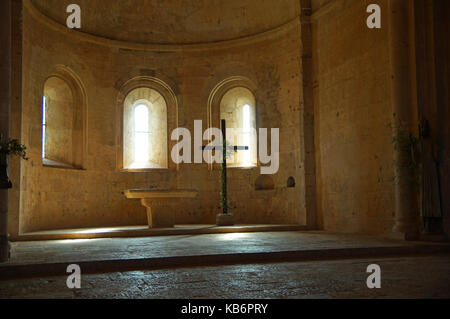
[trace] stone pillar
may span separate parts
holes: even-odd
[[[11,4],[11,89],[9,123],[9,131],[10,137],[22,141],[22,76],[23,40],[23,0],[10,0]],[[8,225],[9,241],[17,240],[20,232],[19,221],[21,181],[21,164],[22,160],[16,156],[9,158],[9,177],[14,187],[8,191]]]
[[[303,101],[303,109],[301,121],[303,129],[301,137],[303,141],[305,155],[304,159],[305,179],[305,203],[307,215],[307,225],[309,229],[317,229],[319,226],[317,212],[316,183],[315,143],[314,126],[314,103],[313,88],[314,84],[313,71],[313,53],[312,32],[311,17],[312,11],[311,4],[311,0],[300,0],[301,12],[301,40],[302,46],[300,54],[301,58],[303,76],[300,101]]]
[[[11,0],[2,0],[0,3],[0,39],[1,43],[0,48],[0,134],[2,134],[4,139],[9,137],[9,116],[10,112],[11,84],[10,78],[11,72]],[[4,189],[0,189],[0,262],[6,262],[9,258],[8,225],[8,190],[3,188]]]
[[[413,87],[412,82],[413,74],[411,62],[411,53],[414,48],[410,35],[413,19],[410,9],[413,4],[413,0],[389,0],[389,35],[391,78],[391,100],[393,111],[393,135],[397,145],[394,149],[395,195],[395,220],[394,233],[406,239],[412,239],[418,236],[419,211],[418,206],[418,195],[410,167],[412,158],[409,137],[414,128],[413,113]]]
[[[438,142],[440,153],[439,159],[440,163],[439,168],[439,173],[441,189],[443,224],[447,238],[450,239],[450,144],[450,80],[449,76],[450,72],[450,45],[448,39],[450,32],[450,1],[439,1],[435,0],[433,4],[435,58],[436,82],[437,110]]]

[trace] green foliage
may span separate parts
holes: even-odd
[[[225,155],[227,160],[233,155],[237,152],[238,151],[236,151],[230,148],[233,146],[227,141],[225,139],[225,144],[226,148],[225,151]]]
[[[24,160],[28,160],[26,152],[27,149],[25,145],[21,144],[20,143],[17,139],[9,139],[5,141],[3,141],[3,137],[0,137],[0,153],[6,153],[6,155],[13,155],[18,156]]]
[[[230,205],[227,197],[226,188],[226,181],[224,173],[224,166],[223,162],[220,166],[220,176],[219,180],[221,184],[222,190],[220,193],[221,198],[220,201],[220,205],[223,210],[224,214],[228,214],[229,213]],[[223,156],[227,159],[229,159],[236,151],[232,149],[231,148],[231,144],[227,141],[224,138],[224,142],[225,148],[223,151]]]
[[[219,179],[221,184],[222,190],[220,193],[221,198],[220,201],[220,206],[223,210],[224,213],[227,214],[229,210],[230,206],[229,202],[228,201],[226,193],[225,195],[226,182],[223,169],[223,164],[221,164],[220,167],[220,179]]]
[[[393,179],[394,182],[399,183],[401,180],[407,183],[410,183],[419,189],[421,182],[421,170],[419,148],[419,139],[412,134],[409,130],[396,128],[395,130],[395,134],[392,140],[392,143],[395,151],[400,153],[401,163],[394,162],[396,167],[401,167],[401,173],[397,172]]]

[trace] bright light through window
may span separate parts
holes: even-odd
[[[42,157],[44,160],[45,156],[45,151],[46,133],[46,128],[47,124],[46,121],[46,117],[47,101],[46,96],[43,96],[42,103]]]
[[[250,149],[250,139],[251,129],[250,110],[250,106],[247,104],[243,106],[243,128],[244,146],[249,146]],[[244,150],[244,155],[243,160],[244,158],[243,164],[246,165],[250,166],[251,164],[251,155],[250,150],[246,150],[245,152]]]
[[[146,105],[141,104],[135,107],[134,114],[134,132],[135,136],[134,141],[134,160],[135,164],[140,164],[149,162],[149,111]]]

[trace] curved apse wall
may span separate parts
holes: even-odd
[[[203,120],[205,130],[207,125],[207,101],[212,89],[222,80],[232,76],[245,76],[256,84],[257,123],[259,127],[280,128],[280,170],[273,178],[276,189],[265,192],[256,192],[253,187],[260,172],[258,168],[242,170],[233,168],[229,173],[229,189],[231,205],[238,224],[266,223],[305,224],[304,185],[298,182],[298,197],[287,194],[286,179],[293,175],[297,181],[304,180],[301,134],[302,117],[301,108],[300,26],[297,20],[268,32],[236,40],[197,45],[143,45],[131,42],[122,43],[69,30],[46,17],[30,5],[25,5],[23,19],[23,109],[22,128],[23,142],[29,145],[30,161],[23,164],[21,189],[22,203],[19,214],[21,232],[56,229],[119,226],[146,224],[146,212],[138,201],[126,200],[121,192],[125,189],[147,187],[197,189],[200,197],[186,202],[177,211],[177,224],[203,224],[215,222],[215,216],[219,211],[219,172],[205,165],[183,164],[173,168],[136,173],[120,171],[117,166],[119,123],[120,116],[116,108],[119,90],[128,80],[138,76],[149,76],[160,79],[169,85],[177,97],[178,107],[176,117],[177,126],[187,128],[193,132],[194,120]],[[55,65],[64,65],[78,75],[86,91],[87,111],[86,154],[82,170],[43,167],[41,156],[41,103],[44,84]]]

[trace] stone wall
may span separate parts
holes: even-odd
[[[326,230],[344,232],[359,232],[380,234],[390,232],[392,228],[394,215],[393,146],[390,124],[392,116],[389,81],[389,58],[387,14],[387,0],[377,1],[382,10],[382,29],[368,29],[366,25],[366,8],[372,1],[349,0],[343,1],[322,1],[313,1],[312,30],[314,75],[315,134],[317,175],[318,216],[320,225]]]
[[[178,126],[188,128],[193,132],[194,120],[203,120],[205,130],[207,123],[207,101],[212,89],[221,81],[229,77],[238,75],[247,77],[256,84],[256,102],[257,122],[259,127],[280,128],[280,171],[272,176],[275,186],[273,190],[255,191],[255,182],[259,175],[259,169],[231,169],[229,173],[229,198],[238,223],[305,224],[304,183],[301,124],[302,113],[301,102],[300,27],[298,23],[291,24],[285,31],[234,41],[230,45],[202,44],[198,50],[184,50],[182,46],[170,49],[148,49],[140,45],[126,46],[78,33],[74,36],[72,32],[32,12],[25,6],[23,20],[23,91],[22,142],[29,146],[30,160],[22,164],[21,203],[20,211],[12,211],[13,218],[20,216],[20,232],[67,228],[100,227],[146,224],[145,210],[138,201],[126,200],[121,192],[126,189],[147,187],[195,189],[199,191],[198,199],[185,201],[177,212],[177,223],[207,224],[215,222],[215,216],[219,211],[219,170],[209,170],[208,164],[181,164],[178,169],[160,170],[136,173],[120,171],[117,166],[119,119],[117,100],[121,85],[132,78],[143,75],[159,78],[171,87],[178,99]],[[87,108],[86,154],[83,169],[62,169],[43,166],[41,158],[41,105],[44,83],[56,65],[63,65],[75,72],[86,90]],[[296,181],[296,188],[287,188],[287,180],[291,175]],[[350,115],[342,111],[342,119]]]

